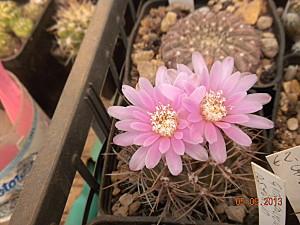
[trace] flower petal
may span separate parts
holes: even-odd
[[[136,107],[134,106],[130,106],[126,107],[120,106],[112,106],[108,108],[108,111],[107,109],[109,115],[115,118],[120,120],[132,118],[131,109],[131,107]]]
[[[132,87],[127,85],[123,85],[122,88],[122,92],[124,95],[128,100],[130,102],[134,105],[140,106],[142,105],[139,97],[138,94],[137,90],[136,90]]]
[[[206,140],[210,143],[212,143],[216,141],[217,139],[217,135],[215,126],[211,123],[210,122],[206,122],[204,132]]]
[[[249,74],[251,75],[242,76],[239,83],[237,85],[234,90],[234,92],[243,91],[248,91],[257,81],[257,75],[255,74]]]
[[[240,72],[236,72],[230,76],[226,78],[222,84],[220,84],[220,89],[224,91],[223,92],[225,96],[229,96],[232,92],[232,90],[236,87],[239,82],[241,78]]]
[[[203,142],[203,138],[205,126],[205,124],[200,122],[201,123],[196,123],[191,125],[190,128],[190,138],[193,140],[197,143],[201,143]]]
[[[247,115],[243,114],[236,114],[234,115],[227,115],[224,119],[223,117],[222,121],[230,123],[244,123],[249,121],[249,117]]]
[[[152,130],[152,126],[149,124],[141,122],[132,122],[131,124],[130,122],[130,127],[133,129],[137,131],[150,131]]]
[[[191,157],[196,160],[203,161],[207,161],[208,159],[208,154],[205,148],[201,145],[200,144],[196,145],[189,144],[185,144],[185,150],[186,154],[187,154]]]
[[[224,163],[227,157],[226,147],[224,139],[220,131],[218,129],[217,131],[217,141],[211,144],[209,144],[209,151],[212,158],[214,160],[219,164]]]
[[[182,169],[182,163],[181,156],[177,155],[172,149],[165,154],[166,160],[167,165],[171,174],[175,176],[179,175],[181,173]]]
[[[125,132],[120,134],[119,134],[114,137],[113,139],[113,143],[120,146],[129,146],[133,144],[134,143],[134,139],[137,134],[138,133],[132,132]]]
[[[227,122],[223,122],[217,121],[219,122],[214,122],[214,125],[222,129],[224,128],[228,128],[232,125],[231,124]]]
[[[135,138],[134,139],[134,144],[139,145],[144,145],[144,142],[149,138],[151,137],[149,136],[159,136],[157,135],[152,132],[148,132],[146,133],[142,132],[142,133],[137,134]]]
[[[170,148],[170,139],[166,137],[162,137],[161,139],[160,137],[159,144],[159,151],[162,153],[166,153]]]
[[[187,120],[188,118],[188,121],[195,123],[201,121],[202,119],[202,118],[199,112],[194,112],[189,114]]]
[[[215,61],[212,66],[210,72],[210,89],[214,91],[217,91],[219,86],[220,80],[220,76],[222,73],[222,63],[219,61]]]
[[[160,66],[157,71],[156,74],[156,76],[155,85],[158,86],[162,84],[172,84],[172,82],[170,78],[167,73],[167,68],[164,66]]]
[[[174,86],[173,86],[169,84],[162,84],[158,87],[162,94],[170,100],[173,101],[180,95],[183,94],[183,90]]]
[[[200,103],[204,97],[206,93],[206,88],[203,86],[199,86],[201,87],[197,87],[192,93],[189,97],[192,101],[197,102],[199,102]]]
[[[153,90],[153,87],[150,81],[147,79],[143,77],[140,77],[138,83],[138,84],[140,88],[141,89],[145,90],[149,95],[151,95]]]
[[[229,128],[223,129],[224,133],[231,139],[238,144],[244,146],[250,146],[252,142],[251,138],[239,128],[236,126],[233,125]]]
[[[159,152],[157,144],[155,144],[153,145],[149,148],[145,158],[145,162],[146,168],[151,169],[155,167],[159,162],[161,158],[161,153]]]
[[[150,136],[144,141],[143,146],[150,146],[151,145],[158,140],[160,136],[158,135],[153,135],[151,136]]]
[[[263,105],[268,103],[270,102],[272,98],[269,94],[265,93],[254,93],[252,94],[248,94],[245,99],[249,101],[257,102]]]
[[[173,138],[171,138],[171,141],[172,147],[175,153],[179,155],[183,155],[185,151],[185,146],[182,140],[177,139]]]
[[[247,115],[249,119],[247,122],[240,123],[241,125],[253,128],[264,129],[271,129],[275,126],[274,125],[273,121],[270,120],[261,116],[250,114]]]
[[[134,131],[130,126],[131,123],[135,121],[136,120],[123,120],[116,122],[115,126],[118,130],[127,131]]]
[[[247,101],[243,100],[237,105],[232,107],[232,108],[229,112],[229,114],[237,114],[252,113],[256,112],[262,109],[262,105],[260,103]]]
[[[229,95],[231,96],[227,98],[229,99],[226,99],[225,103],[227,107],[230,107],[240,103],[247,95],[247,92],[236,92],[236,93]]]
[[[234,68],[234,58],[232,57],[226,57],[222,62],[222,74],[219,75],[221,75],[220,80],[222,83],[227,77],[231,76],[232,73]]]
[[[199,52],[194,52],[192,55],[192,62],[194,70],[195,73],[201,77],[201,81],[202,85],[203,85],[207,88],[209,88],[209,74],[208,69],[206,65],[205,61],[202,56]]]
[[[175,138],[178,139],[182,139],[183,137],[183,133],[179,131],[176,131],[174,135]]]
[[[192,112],[192,113],[196,111],[197,111],[197,105],[198,107],[197,102],[195,102],[188,98],[184,98],[182,101],[182,105],[188,112]],[[200,101],[199,102],[200,104]]]
[[[129,165],[130,170],[137,171],[142,169],[145,165],[145,158],[148,151],[148,148],[146,147],[140,147],[133,155],[130,160]]]

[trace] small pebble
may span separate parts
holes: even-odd
[[[229,206],[224,202],[223,202],[219,204],[214,208],[216,213],[218,214],[222,214],[226,211],[224,210]]]
[[[225,209],[225,212],[228,218],[229,219],[236,222],[241,223],[243,223],[244,219],[246,215],[245,206],[230,206]]]
[[[218,12],[223,8],[222,4],[221,4],[217,3],[219,4],[214,5],[212,9],[214,12]]]
[[[115,196],[119,194],[121,190],[117,187],[114,187],[112,194],[114,196]]]
[[[154,56],[154,52],[153,50],[149,50],[147,51],[138,51],[132,55],[132,59],[134,64],[136,65],[139,63],[137,62],[144,61],[150,61]]]
[[[120,201],[121,205],[125,206],[129,206],[133,201],[133,195],[128,193],[123,194],[119,199],[119,203]]]
[[[128,213],[129,215],[133,215],[137,212],[141,205],[140,201],[134,201],[129,207],[129,212]]]
[[[269,58],[272,58],[276,56],[278,52],[279,48],[278,42],[277,42],[276,38],[263,38],[262,41],[262,50],[265,56]]]
[[[121,216],[125,217],[128,216],[128,205],[127,207],[123,206],[122,206],[116,210],[113,214],[113,215],[117,216]]]
[[[263,31],[262,38],[275,38],[275,35],[271,32],[264,32]]]
[[[233,13],[234,12],[236,8],[232,5],[231,5],[227,7],[226,10],[231,13]]]
[[[287,126],[289,130],[293,131],[298,129],[299,125],[298,119],[293,117],[291,119],[290,117],[287,121]]]
[[[261,16],[257,21],[256,26],[259,28],[257,29],[264,30],[265,30],[271,27],[273,22],[273,21],[272,17],[268,16]]]
[[[300,134],[298,134],[295,139],[295,141],[296,145],[300,145]]]
[[[285,80],[288,81],[289,81],[295,78],[296,75],[298,70],[298,66],[290,65],[286,68],[286,70],[284,76]]]
[[[161,27],[160,27],[162,32],[167,32],[170,28],[172,26],[176,23],[177,19],[177,14],[173,12],[168,12],[164,18],[163,19],[161,23]]]

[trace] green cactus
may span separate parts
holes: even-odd
[[[0,4],[0,20],[4,22],[9,26],[10,21],[17,18],[21,15],[21,11],[20,8],[18,8],[17,4],[13,1],[1,1]]]
[[[34,2],[30,2],[26,4],[23,7],[23,15],[24,17],[32,19],[33,21],[37,21],[37,20],[40,16],[42,12],[43,8],[40,4],[32,3]]]
[[[73,0],[60,5],[56,17],[56,24],[52,27],[49,30],[55,34],[57,41],[58,48],[56,49],[55,54],[59,57],[65,59],[67,64],[70,60],[74,60],[78,52],[91,18],[94,9],[94,5],[88,0],[80,2]]]
[[[33,30],[34,26],[34,24],[32,20],[28,18],[20,17],[18,19],[14,20],[11,24],[11,28],[15,35],[20,38],[28,38],[31,34]]]
[[[14,54],[16,50],[19,45],[19,44],[18,40],[11,35],[4,32],[0,32],[0,58],[4,58]]]

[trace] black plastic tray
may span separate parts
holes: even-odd
[[[109,76],[113,78],[116,87],[121,85],[121,79],[124,69],[125,56],[128,42],[128,36],[132,29],[140,3],[138,0],[124,0],[120,1],[108,0],[99,0],[95,9],[95,12],[78,54],[50,125],[47,139],[34,164],[31,172],[26,180],[24,189],[21,193],[15,212],[11,218],[10,225],[55,225],[60,224],[61,217],[69,194],[76,171],[78,171],[91,188],[82,224],[86,224],[90,205],[94,195],[99,193],[98,175],[102,164],[102,157],[99,156],[95,170],[92,174],[80,159],[90,128],[93,127],[97,135],[105,145],[111,124],[111,121],[102,102],[98,96],[103,93],[103,88]]]
[[[276,62],[273,67],[270,71],[272,72],[273,76],[270,82],[265,84],[261,83],[257,83],[254,87],[259,91],[259,89],[263,89],[263,91],[268,88],[268,89],[272,89],[281,78],[283,70],[283,58],[285,51],[285,34],[283,26],[280,18],[277,13],[276,6],[273,0],[267,0],[270,13],[274,20],[273,25],[274,32],[276,37],[279,44],[279,49],[278,53],[276,57]],[[169,1],[163,0],[151,0],[146,2],[141,10],[140,15],[137,20],[132,33],[129,40],[129,49],[126,60],[125,74],[125,78],[124,82],[130,84],[131,80],[130,73],[132,65],[131,55],[133,46],[138,30],[141,21],[149,12],[151,8],[158,8],[156,7],[167,5]],[[209,1],[205,0],[203,1],[195,1],[197,7],[204,6]]]

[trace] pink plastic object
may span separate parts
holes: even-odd
[[[31,129],[34,116],[34,112],[33,103],[30,97],[20,83],[11,75],[4,68],[0,62],[0,101],[12,125],[10,130],[4,136],[0,136],[0,171],[4,168],[14,159],[15,159],[19,152],[19,148],[18,144],[28,135]],[[1,130],[1,123],[0,128]]]
[[[21,90],[8,74],[8,73],[4,68],[1,62],[0,65],[0,101],[2,104],[12,124],[15,124],[17,121],[17,117],[20,109],[21,101]]]

